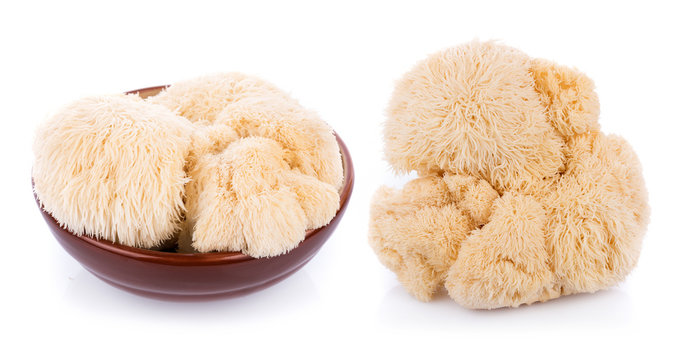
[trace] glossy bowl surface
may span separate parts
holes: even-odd
[[[76,236],[60,226],[57,221],[38,204],[41,212],[52,233],[64,249],[86,269],[103,280],[115,286],[138,294],[164,298],[195,296],[224,295],[241,295],[270,286],[288,277],[305,265],[320,249],[333,232],[343,216],[352,193],[354,179],[353,166],[350,154],[343,141],[336,135],[342,157],[344,169],[344,183],[340,196],[340,206],[334,218],[326,226],[308,231],[305,239],[296,248],[285,254],[268,258],[254,258],[238,252],[221,252],[198,254],[186,254],[140,249],[86,236]],[[130,91],[144,97],[152,96],[163,90],[163,86]]]

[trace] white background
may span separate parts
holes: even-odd
[[[0,4],[0,108],[4,129],[0,131],[4,168],[1,176],[4,203],[1,212],[4,253],[0,261],[2,272],[0,357],[6,359],[36,355],[77,358],[142,357],[319,357],[474,358],[493,355],[502,358],[678,355],[678,223],[678,157],[679,103],[678,8],[656,2],[597,4],[593,1],[563,1],[558,4],[478,1],[429,3],[315,2],[290,4],[259,2],[204,4],[192,0],[182,4],[115,1],[109,4],[55,2]],[[442,295],[430,303],[417,302],[402,289],[392,274],[380,265],[367,244],[368,203],[379,184],[401,184],[382,160],[381,121],[395,80],[427,54],[474,39],[497,39],[533,55],[577,67],[595,80],[601,102],[602,131],[623,135],[635,148],[643,164],[653,214],[638,266],[621,286],[600,293],[571,296],[544,303],[496,311],[469,311]],[[86,95],[109,93],[168,83],[216,71],[239,71],[261,76],[293,94],[304,105],[317,111],[344,138],[354,158],[357,184],[345,218],[321,252],[300,272],[269,289],[237,299],[203,302],[165,302],[132,295],[106,285],[81,268],[52,238],[33,201],[30,185],[33,128],[60,105]]]

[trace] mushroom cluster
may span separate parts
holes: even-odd
[[[235,72],[202,77],[173,84],[155,96],[144,99],[135,94],[89,97],[71,103],[50,117],[38,128],[34,145],[35,160],[33,170],[34,190],[42,207],[64,227],[77,235],[86,235],[136,247],[154,249],[178,241],[179,252],[239,251],[254,257],[268,257],[286,253],[304,240],[306,231],[326,225],[335,215],[339,205],[339,191],[343,183],[343,169],[338,144],[331,128],[313,112],[306,109],[282,90],[260,79]]]
[[[491,42],[473,42],[434,54],[418,64],[399,81],[394,91],[384,130],[385,152],[388,162],[399,173],[417,172],[420,177],[405,185],[403,189],[380,188],[372,201],[369,241],[382,263],[394,272],[407,291],[420,300],[427,301],[441,288],[446,288],[450,297],[465,307],[485,309],[520,305],[580,292],[592,292],[612,286],[623,279],[636,264],[649,216],[646,191],[639,161],[625,139],[602,133],[598,127],[599,103],[592,81],[577,70],[530,57],[518,50]]]

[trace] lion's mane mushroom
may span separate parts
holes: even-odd
[[[43,208],[68,230],[78,235],[87,235],[141,248],[151,248],[172,237],[179,229],[184,210],[183,195],[187,179],[184,169],[185,158],[189,151],[193,124],[162,106],[148,103],[135,95],[113,95],[85,98],[71,103],[54,114],[38,127],[34,144],[35,159],[32,172],[35,192]]]
[[[305,238],[305,231],[326,225],[334,216],[339,206],[339,191],[343,183],[343,170],[339,147],[331,128],[313,112],[306,109],[280,89],[260,79],[237,73],[222,73],[175,83],[147,101],[165,106],[192,121],[196,128],[193,134],[186,169],[191,181],[187,184],[186,199],[186,222],[180,237],[180,250],[184,252],[241,251],[254,257],[275,256],[291,250]]]
[[[474,42],[434,54],[418,64],[398,82],[392,98],[384,131],[386,158],[397,172],[417,171],[422,177],[406,185],[403,190],[379,189],[373,200],[369,240],[380,260],[395,272],[406,289],[418,299],[429,300],[443,285],[455,301],[469,308],[494,308],[520,305],[580,292],[592,292],[612,286],[623,279],[636,264],[649,216],[646,191],[639,161],[630,146],[621,138],[602,134],[598,125],[599,105],[593,82],[580,72],[545,60],[533,59],[518,50],[491,42]]]

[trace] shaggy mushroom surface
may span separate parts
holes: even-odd
[[[87,235],[141,248],[152,248],[171,238],[179,230],[184,212],[184,188],[189,180],[184,171],[185,157],[189,154],[193,124],[162,106],[148,103],[135,95],[112,95],[86,98],[71,103],[58,111],[38,127],[34,144],[35,157],[32,174],[35,192],[42,207],[64,227],[76,235]]]
[[[56,113],[39,126],[34,145],[35,160],[33,170],[34,190],[42,207],[69,231],[140,248],[152,249],[178,240],[179,252],[238,251],[256,257],[270,257],[288,252],[305,239],[306,231],[327,225],[339,209],[339,192],[343,184],[343,167],[339,147],[332,129],[313,112],[303,107],[286,93],[261,79],[237,73],[226,73],[200,77],[171,85],[155,96],[143,99],[136,95],[113,95],[86,98],[73,102]]]
[[[599,104],[592,80],[576,70],[544,60],[531,58],[519,50],[492,42],[472,42],[431,55],[403,76],[395,87],[384,129],[385,157],[397,173],[416,171],[420,176],[401,189],[380,188],[375,194],[371,208],[369,242],[383,264],[394,272],[407,291],[420,300],[429,301],[439,289],[445,288],[452,299],[465,307],[487,309],[520,305],[580,292],[592,292],[609,287],[624,279],[636,264],[649,217],[646,190],[639,161],[628,143],[621,138],[602,133],[598,124]]]
[[[339,191],[343,184],[343,168],[338,144],[331,128],[313,112],[303,107],[287,94],[273,85],[257,78],[237,73],[225,73],[201,77],[173,84],[156,96],[148,99],[149,103],[160,104],[187,118],[196,126],[186,167],[187,174],[191,181],[186,185],[186,220],[180,235],[180,250],[184,252],[237,251],[256,257],[267,257],[282,254],[296,247],[305,237],[306,231],[326,225],[335,215],[339,207]]]

